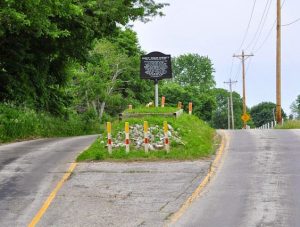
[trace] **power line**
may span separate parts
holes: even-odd
[[[235,77],[234,75],[234,80],[238,80],[237,79],[240,74],[242,66],[243,65],[239,64],[239,67],[237,71],[236,72]]]
[[[231,77],[233,68],[234,60],[234,58],[232,58],[231,67],[230,68],[229,79]]]
[[[256,39],[259,32],[262,24],[265,18],[265,15],[267,11],[269,3],[270,3],[270,0],[268,0],[265,6],[262,17],[261,18],[258,28],[255,33],[255,34],[253,38],[250,42],[246,48],[246,50],[251,47],[251,46]]]
[[[299,20],[300,22],[300,18],[297,19],[289,23],[282,25],[280,26],[289,26],[298,22]]]
[[[256,4],[257,0],[254,0],[251,14],[246,30],[246,31],[243,38],[242,42],[237,52],[239,52],[242,48],[247,37],[249,30],[252,20]]]
[[[265,26],[269,13],[271,5],[272,5],[272,0],[271,0],[268,7],[264,20],[262,25],[258,36],[253,46],[252,51],[254,50],[257,45],[258,41],[259,41]]]
[[[247,64],[246,69],[246,75],[248,72],[252,62],[252,58],[250,58]]]
[[[269,39],[271,35],[273,30],[275,27],[277,20],[276,18],[271,28],[265,38],[261,45],[254,51],[252,52],[256,53],[259,52],[268,40]],[[284,0],[281,6],[282,9],[284,5],[286,1],[286,0]]]
[[[267,41],[272,33],[272,32],[275,27],[277,20],[275,20],[270,30],[262,43],[255,51],[252,52],[256,53],[259,52]]]
[[[232,129],[235,129],[234,123],[234,119],[233,106],[232,90],[232,84],[234,84],[238,82],[239,81],[232,81],[230,78],[228,82],[224,82],[224,84],[228,84],[229,85],[230,95],[230,103],[231,115]],[[228,120],[229,124],[227,125],[230,125],[230,120]],[[229,126],[228,128],[230,128]]]

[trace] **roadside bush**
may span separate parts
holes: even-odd
[[[98,132],[99,125],[96,119],[89,115],[79,115],[74,113],[70,113],[64,117],[55,117],[50,115],[46,113],[38,113],[30,109],[17,107],[13,105],[9,104],[0,104],[0,143],[7,142],[15,140],[19,140],[42,137],[50,137],[71,136],[91,134]]]

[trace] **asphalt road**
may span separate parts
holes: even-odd
[[[0,146],[0,226],[24,226],[28,225],[43,203],[51,191],[69,167],[71,162],[75,160],[77,154],[89,145],[95,140],[96,136],[84,136],[78,137],[52,139],[43,139],[32,141],[22,142],[5,145]]]
[[[300,130],[246,130],[244,131],[231,131],[227,132],[229,139],[227,150],[224,157],[222,165],[220,166],[217,174],[199,197],[173,226],[222,227],[263,227],[267,226],[278,227],[300,226]]]

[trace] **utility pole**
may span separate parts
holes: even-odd
[[[228,103],[227,107],[228,113],[228,130],[230,130],[230,101],[229,96],[227,99]]]
[[[281,0],[277,0],[277,27],[276,52],[276,119],[278,124],[281,124],[282,122],[281,103]]]
[[[230,103],[231,115],[232,129],[235,129],[234,122],[234,118],[233,105],[232,90],[232,84],[239,82],[237,81],[232,81],[230,78],[228,82],[224,82],[225,84],[229,84],[230,96]]]
[[[239,58],[242,62],[242,71],[243,87],[243,115],[246,115],[247,114],[246,105],[246,97],[245,74],[246,73],[245,70],[245,60],[249,58],[250,57],[255,56],[252,54],[245,54],[243,50],[241,55],[235,55],[234,53],[233,57]],[[246,121],[244,121],[243,124],[243,128],[246,129]]]

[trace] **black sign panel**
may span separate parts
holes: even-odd
[[[152,52],[148,54],[141,57],[141,61],[140,74],[142,79],[146,79],[159,80],[168,78],[172,78],[171,59],[171,55],[166,55],[160,52]]]

